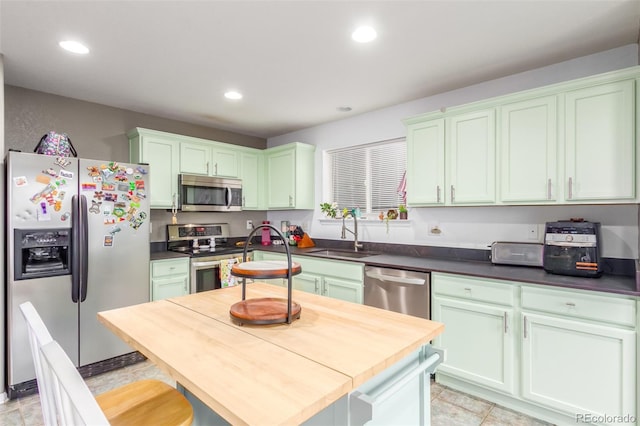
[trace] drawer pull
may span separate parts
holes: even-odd
[[[440,203],[441,197],[441,190],[440,185],[437,185],[437,203]]]
[[[464,290],[470,292],[471,292],[471,288],[465,287]]]
[[[572,307],[572,308],[576,306],[576,304],[572,302],[566,302],[566,306],[571,307]]]

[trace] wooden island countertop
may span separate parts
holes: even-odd
[[[429,342],[444,330],[443,324],[419,318],[294,290],[292,298],[302,306],[301,318],[292,323],[266,326],[236,325],[230,320],[229,307],[241,299],[241,287],[238,286],[100,312],[98,319],[127,343],[143,354],[205,404],[232,424],[300,424],[379,373]],[[247,298],[286,297],[286,288],[261,283],[247,284]]]

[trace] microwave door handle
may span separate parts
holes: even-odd
[[[232,204],[232,192],[231,187],[226,187],[226,191],[227,201],[226,205],[227,209],[230,209]]]

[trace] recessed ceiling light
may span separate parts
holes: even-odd
[[[88,54],[89,50],[86,46],[79,42],[70,40],[66,40],[64,41],[60,41],[59,44],[62,48],[70,52],[80,54]]]
[[[341,106],[336,109],[340,112],[348,112],[352,110],[352,108],[348,106]]]
[[[240,93],[236,91],[229,91],[224,94],[224,95],[227,99],[236,100],[242,99],[243,95]]]
[[[352,39],[357,42],[364,43],[369,42],[373,40],[377,37],[377,33],[372,27],[366,26],[361,26],[355,30],[352,34]]]

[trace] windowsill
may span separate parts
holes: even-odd
[[[378,219],[369,219],[359,218],[358,221],[358,226],[386,226],[387,221],[382,220]],[[395,219],[393,220],[388,220],[388,225],[394,227],[411,226],[411,219]],[[319,219],[320,225],[342,225],[342,218],[330,219],[325,218]],[[347,224],[354,222],[350,219],[346,219]]]

